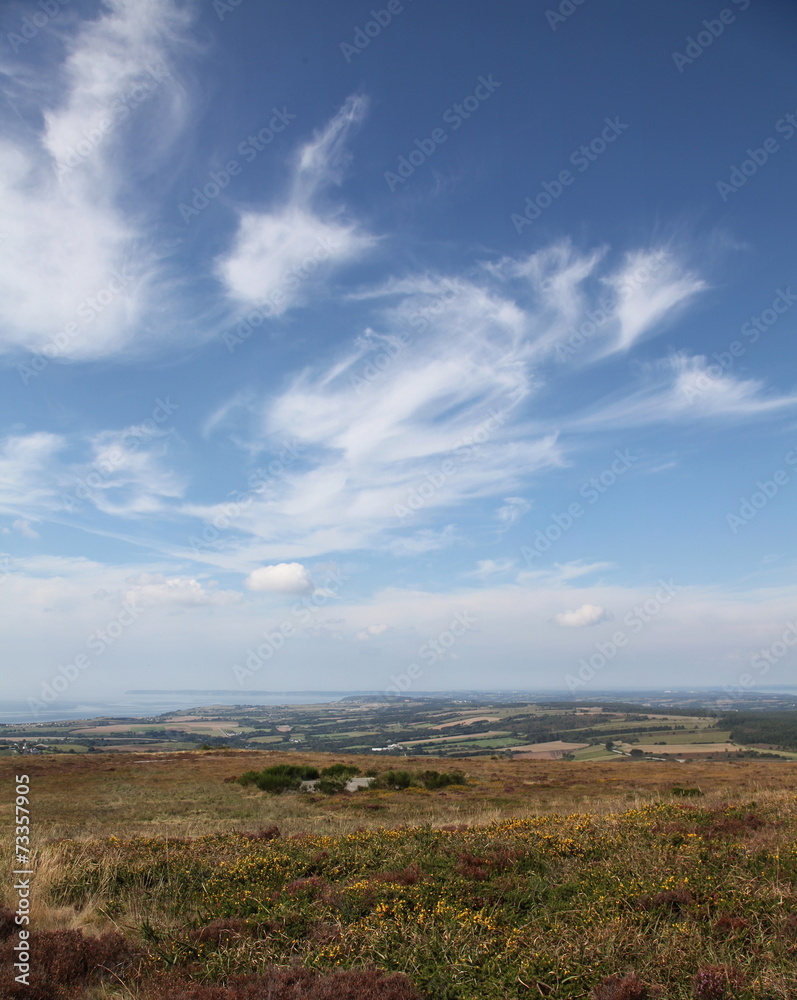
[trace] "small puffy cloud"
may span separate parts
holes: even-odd
[[[505,528],[508,528],[515,524],[521,517],[531,509],[531,504],[523,498],[517,497],[506,497],[503,506],[496,509],[496,516]]]
[[[168,578],[161,574],[150,574],[144,573],[127,581],[132,585],[125,595],[125,600],[138,607],[168,606],[191,607],[214,605],[225,606],[240,603],[243,595],[236,591],[224,591],[213,589],[217,586],[215,581],[202,582],[194,578],[176,577]]]
[[[366,626],[366,628],[357,632],[356,635],[356,639],[360,641],[366,641],[376,636],[382,635],[384,633],[391,630],[391,626],[383,623],[377,623]]]
[[[554,615],[552,621],[559,626],[573,628],[578,628],[597,625],[611,618],[606,609],[598,605],[588,604],[583,604],[579,608]]]
[[[246,579],[246,585],[250,590],[264,592],[291,594],[298,594],[311,592],[314,588],[312,577],[308,570],[299,563],[293,562],[261,567],[251,572]]]

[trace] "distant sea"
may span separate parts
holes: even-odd
[[[197,691],[129,691],[112,700],[82,701],[57,701],[37,713],[25,701],[0,701],[0,723],[47,722],[75,719],[90,719],[100,717],[147,717],[197,707],[216,705],[240,705],[263,706],[332,703],[350,695],[367,694],[372,692],[289,692]]]

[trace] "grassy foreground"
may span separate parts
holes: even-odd
[[[151,1000],[257,1000],[306,997],[475,1000],[511,997],[703,1000],[784,1000],[797,996],[797,776],[787,762],[691,764],[462,761],[469,785],[441,790],[367,791],[338,796],[268,795],[223,780],[244,771],[298,758],[296,754],[166,754],[145,765],[128,756],[26,759],[36,837],[32,961],[44,978],[42,987],[16,987],[5,970],[0,997],[33,1000]],[[9,790],[23,760],[17,758],[0,771]],[[316,753],[302,762],[324,766],[333,759]],[[434,762],[426,758],[399,766],[427,768]],[[698,789],[699,795],[672,794],[677,787]],[[1,948],[8,959],[14,935]]]

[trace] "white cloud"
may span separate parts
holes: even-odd
[[[465,574],[465,576],[481,579],[486,579],[492,576],[509,571],[514,565],[514,560],[506,558],[502,558],[496,560],[492,559],[478,560],[476,569]]]
[[[517,583],[524,586],[562,586],[573,580],[609,569],[615,568],[612,562],[600,562],[586,563],[580,560],[575,560],[564,564],[554,563],[552,567],[536,570],[525,570],[520,572],[517,577]]]
[[[505,281],[513,281],[520,301],[525,302],[534,328],[534,357],[544,358],[554,354],[561,360],[588,362],[615,351],[627,349],[661,329],[693,296],[707,287],[704,281],[689,271],[674,251],[665,247],[632,250],[625,254],[622,265],[613,271],[606,271],[607,246],[585,253],[578,252],[568,240],[534,252],[525,259],[506,258],[486,268]]]
[[[182,497],[185,487],[184,479],[167,465],[168,449],[167,435],[154,434],[143,427],[134,425],[121,431],[105,431],[95,434],[91,442],[92,460],[89,465],[76,470],[76,482],[84,488],[81,492],[103,513],[128,517],[155,513],[164,509],[166,500]]]
[[[182,496],[186,485],[184,480],[171,466],[174,457],[170,448],[175,435],[151,430],[143,425],[133,425],[122,430],[100,431],[88,439],[40,432],[9,436],[0,445],[0,508],[27,521],[35,514],[38,520],[54,519],[86,510],[86,503],[107,515],[129,518],[164,512],[170,501]],[[66,460],[71,451],[73,461]]]
[[[585,415],[564,421],[568,430],[604,429],[610,427],[635,427],[646,424],[693,419],[732,419],[771,414],[797,405],[797,395],[765,395],[763,381],[756,379],[739,379],[722,371],[718,365],[710,365],[704,355],[690,356],[682,352],[673,355],[659,363],[656,370],[645,372],[646,384],[640,389],[614,401],[598,405]]]
[[[144,316],[150,305],[157,305],[156,274],[162,265],[150,244],[140,206],[133,213],[122,206],[130,176],[158,158],[166,135],[170,143],[185,117],[185,94],[172,70],[171,52],[182,40],[189,20],[185,11],[170,0],[105,0],[97,19],[83,22],[66,41],[67,54],[62,67],[38,66],[36,83],[25,68],[8,68],[9,92],[18,112],[9,120],[5,140],[0,141],[0,229],[6,237],[0,242],[0,351],[28,350],[71,359],[94,358],[116,353],[144,335]],[[128,149],[132,128],[143,130]]]
[[[373,638],[381,635],[392,630],[392,627],[384,623],[375,623],[367,626],[363,629],[356,632],[355,639],[359,641],[367,641]]]
[[[354,293],[350,298],[377,302],[378,333],[369,328],[341,355],[303,373],[264,405],[240,397],[216,410],[227,420],[253,418],[261,423],[248,450],[274,450],[287,439],[297,441],[303,460],[288,470],[268,496],[257,496],[235,526],[263,543],[231,543],[241,555],[262,559],[304,558],[328,551],[378,546],[398,554],[417,554],[440,545],[423,522],[477,498],[502,495],[508,499],[495,511],[501,531],[510,528],[530,507],[517,493],[532,475],[567,464],[563,445],[553,421],[519,422],[520,408],[543,386],[543,365],[555,347],[598,301],[603,287],[599,269],[607,250],[580,255],[568,244],[561,244],[525,258],[476,267],[469,276],[411,275]],[[670,288],[647,318],[636,319],[636,337],[666,316],[696,283],[668,256],[657,279],[659,289]],[[638,282],[652,251],[629,256],[620,272],[610,272],[607,280],[622,288],[632,273]],[[314,173],[324,174],[325,146],[321,140],[307,149]],[[609,343],[620,328],[623,314],[597,331],[597,343]],[[590,419],[563,419],[558,424],[576,432],[590,429]],[[391,538],[397,528],[416,528],[405,538]]]
[[[579,628],[593,626],[609,620],[609,616],[605,608],[598,605],[584,604],[573,610],[559,613],[553,616],[552,621],[559,626],[570,628]]]
[[[51,470],[66,442],[62,436],[43,431],[25,435],[9,435],[0,446],[0,507],[8,511],[15,511],[52,505],[53,484]]]
[[[299,563],[293,562],[261,567],[251,572],[246,579],[246,586],[251,590],[256,591],[291,594],[307,593],[312,591],[314,587],[312,578],[308,570]]]
[[[523,498],[515,497],[506,497],[504,505],[496,509],[496,515],[499,521],[506,529],[517,523],[524,514],[531,510],[531,504]]]
[[[215,262],[217,273],[231,298],[242,304],[259,304],[269,315],[279,315],[301,300],[307,289],[318,284],[319,276],[328,274],[330,269],[357,258],[375,244],[375,238],[359,229],[355,223],[342,220],[340,209],[321,210],[314,205],[328,186],[339,181],[346,160],[345,142],[351,130],[365,116],[366,102],[362,97],[352,97],[325,128],[300,150],[290,192],[285,203],[269,212],[246,211],[240,213],[238,227],[232,248]]]
[[[217,586],[215,581],[202,582],[194,578],[180,577],[167,577],[162,574],[149,574],[145,573],[130,579],[130,587],[125,594],[124,600],[137,607],[175,606],[182,607],[217,606],[227,606],[241,603],[243,597],[238,591],[226,591],[213,589]]]
[[[388,543],[386,549],[396,556],[414,556],[442,549],[454,543],[457,539],[456,530],[453,525],[448,525],[441,530],[425,529],[394,539]]]
[[[684,270],[669,251],[661,249],[655,251],[635,251],[627,254],[623,267],[603,281],[612,290],[616,305],[617,332],[614,342],[607,346],[606,353],[629,349],[654,331],[666,319],[672,319],[678,308],[684,306],[694,295],[708,287],[705,281]]]

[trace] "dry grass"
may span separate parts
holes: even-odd
[[[437,825],[461,822],[481,824],[503,818],[578,811],[607,812],[654,800],[678,785],[700,787],[707,801],[720,801],[728,794],[753,797],[768,789],[797,789],[797,777],[787,763],[770,761],[692,762],[687,764],[630,761],[584,762],[433,758],[392,758],[375,760],[373,756],[308,754],[276,751],[189,751],[147,754],[45,755],[34,758],[0,758],[0,787],[11,788],[14,774],[23,768],[30,775],[37,840],[143,836],[192,837],[277,824],[287,834],[303,831],[340,835],[357,828],[426,823]],[[278,763],[326,765],[335,758],[356,764],[362,769],[399,767],[409,770],[458,767],[470,776],[470,787],[433,792],[363,792],[331,799],[291,795],[271,798],[223,779]],[[12,807],[11,796],[0,796],[0,822],[6,830]]]
[[[9,833],[15,773],[30,774],[35,853],[34,928],[48,946],[90,957],[120,947],[115,931],[176,972],[153,986],[151,970],[123,983],[86,971],[85,984],[23,994],[27,1000],[153,1000],[162,996],[192,1000],[262,999],[252,983],[235,985],[234,977],[252,971],[273,980],[262,998],[334,995],[330,969],[374,966],[410,977],[395,981],[349,979],[353,996],[465,1000],[528,996],[644,1000],[795,1000],[797,977],[785,970],[797,955],[797,897],[794,889],[797,775],[787,762],[550,762],[496,759],[375,758],[277,752],[208,751],[0,759],[7,795],[0,798],[0,824]],[[441,790],[369,791],[337,796],[267,795],[224,779],[277,763],[325,766],[337,759],[380,770],[459,766],[469,777],[468,785]],[[272,971],[295,964],[316,972],[284,978]],[[184,976],[221,982],[213,990],[182,984]],[[702,793],[688,799],[671,794],[676,787]],[[0,984],[0,1000],[16,997],[11,987]]]

